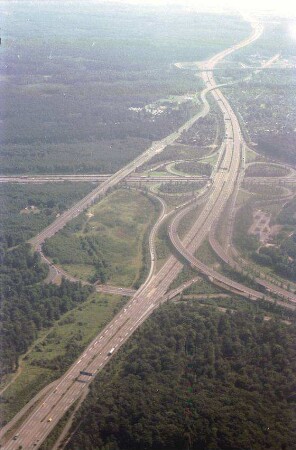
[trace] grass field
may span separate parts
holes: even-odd
[[[196,257],[201,261],[208,266],[216,268],[220,261],[212,249],[208,241],[204,241],[200,247],[198,249],[196,253]]]
[[[134,285],[138,280],[143,263],[143,242],[148,231],[155,218],[155,208],[152,202],[143,194],[134,190],[119,190],[114,192],[102,201],[92,207],[83,215],[78,227],[72,227],[70,231],[64,230],[50,240],[46,246],[48,254],[59,262],[71,275],[86,280],[95,279],[97,271],[97,258],[104,262],[107,281],[112,284],[129,287]]]
[[[183,238],[187,233],[193,225],[194,223],[197,219],[202,209],[197,206],[182,218],[179,224],[178,231],[180,238]]]
[[[247,191],[242,189],[240,189],[237,196],[236,205],[237,206],[239,207],[240,206],[247,202],[253,195]]]
[[[208,281],[204,278],[201,278],[198,282],[193,284],[183,292],[186,295],[194,295],[205,294],[205,295],[209,294],[209,295],[213,294],[226,293],[221,289],[220,289],[213,284]]]
[[[217,161],[219,155],[217,151],[216,153],[213,154],[208,156],[201,159],[200,162],[211,164],[213,167]]]
[[[155,245],[157,258],[156,265],[157,270],[159,270],[171,254],[171,251],[170,242],[167,229],[168,225],[168,221],[165,221],[160,227],[157,234],[155,241]]]
[[[254,151],[249,148],[247,148],[246,151],[246,161],[247,163],[251,162],[264,160],[264,157],[263,157]]]
[[[2,401],[0,405],[0,415],[6,420],[10,420],[34,395],[51,381],[59,377],[75,359],[86,346],[110,320],[119,306],[123,305],[124,300],[119,296],[100,294],[91,294],[89,299],[82,305],[64,315],[54,326],[47,330],[42,332],[37,340],[20,362],[20,366],[19,375],[11,385],[6,389],[2,395]]]
[[[184,294],[214,294],[219,293],[224,291],[217,288],[212,284],[205,279],[199,276],[199,280],[183,291]],[[172,283],[169,290],[174,289],[193,278],[197,278],[198,272],[187,265],[184,265],[183,268],[176,279]]]

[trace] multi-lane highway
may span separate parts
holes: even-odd
[[[16,431],[14,438],[9,438],[5,443],[5,435],[2,440],[3,448],[8,450],[38,448],[42,442],[68,409],[80,396],[87,385],[93,377],[108,361],[131,335],[161,302],[166,299],[165,295],[170,285],[182,269],[182,264],[172,255],[157,274],[152,274],[149,282],[141,289],[135,295],[92,342],[78,359],[59,380],[57,384],[44,398],[43,403],[30,413]],[[261,26],[257,23],[250,38],[220,53],[208,61],[205,66],[206,70],[202,72],[202,76],[207,86],[207,92],[211,91],[222,111],[225,119],[226,136],[223,154],[220,165],[213,177],[208,200],[190,231],[185,237],[182,244],[191,256],[201,243],[211,227],[220,215],[227,200],[233,191],[240,168],[241,162],[241,134],[237,120],[229,104],[217,87],[211,71],[218,62],[233,51],[246,45],[258,38],[262,30]],[[177,138],[182,130],[189,128],[197,118],[193,118],[177,131],[159,143],[155,143],[148,151],[104,182],[87,196],[31,241],[35,245],[40,245],[46,238],[51,236],[89,205],[100,195],[104,195],[108,189],[123,179],[140,165]]]
[[[291,302],[296,303],[296,295],[292,292],[290,292],[275,284],[261,278],[255,276],[254,282],[280,297],[282,297]],[[220,258],[223,261],[238,272],[243,272],[242,267],[229,255],[225,251],[219,243],[211,233],[209,241],[211,246],[215,252]]]
[[[122,181],[129,175],[157,154],[163,151],[167,146],[172,144],[180,137],[183,132],[188,130],[198,119],[208,114],[210,107],[204,95],[214,87],[209,86],[202,93],[203,107],[201,111],[190,119],[175,132],[161,140],[155,142],[142,154],[104,181],[71,208],[62,214],[51,224],[29,241],[35,248],[60,230],[70,221],[95,202],[94,201],[106,195],[108,191]]]
[[[72,182],[84,182],[101,183],[111,178],[111,175],[107,175],[103,174],[104,175],[55,175],[23,176],[0,176],[0,183],[35,184],[53,183]],[[125,182],[130,184],[149,183],[179,182],[198,181],[202,182],[208,180],[208,176],[204,175],[180,175],[176,174],[158,175],[147,175],[131,174],[124,179]]]

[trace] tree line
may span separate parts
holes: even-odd
[[[0,273],[0,283],[2,287],[2,293],[0,301],[0,331],[1,359],[0,376],[17,370],[20,355],[25,353],[36,337],[39,330],[50,326],[63,314],[86,300],[92,290],[91,286],[83,286],[79,283],[72,283],[63,279],[60,286],[43,283],[48,271],[47,267],[41,263],[40,256],[36,253],[32,253],[29,244],[24,244],[2,255],[2,261]]]
[[[296,381],[295,352],[295,327],[286,325],[277,320],[266,321],[262,314],[227,310],[224,314],[216,309],[190,302],[185,304],[172,304],[163,306],[148,320],[91,385],[91,391],[77,417],[73,427],[77,430],[66,448],[70,450],[86,449],[117,450],[147,449],[164,450],[178,449],[261,450],[267,449],[276,450],[292,449],[296,439],[295,420],[295,392],[293,387]]]

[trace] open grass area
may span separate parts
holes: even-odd
[[[236,202],[236,206],[239,207],[246,203],[253,195],[254,197],[254,195],[243,189],[240,189],[238,193]]]
[[[263,157],[251,149],[249,148],[247,148],[246,151],[246,161],[247,163],[257,161],[263,161],[264,159],[264,157]]]
[[[183,176],[187,174],[186,172],[178,169],[176,163],[174,162],[169,164],[166,167],[167,171],[174,175]],[[178,165],[179,167],[179,164]]]
[[[209,282],[205,278],[199,277],[199,280],[193,284],[183,291],[184,294],[213,294],[223,292],[223,290],[217,288]],[[181,285],[181,284],[186,282],[198,276],[198,272],[190,267],[189,265],[185,264],[183,268],[177,277],[170,286],[169,290],[174,289]]]
[[[6,389],[2,395],[2,400],[0,406],[0,414],[2,418],[8,421],[40,390],[50,382],[59,377],[75,359],[86,346],[110,320],[116,311],[126,300],[119,296],[95,293],[91,295],[86,302],[75,309],[67,313],[52,327],[48,330],[42,332],[29,351],[25,354],[20,363],[19,375],[11,385]]]
[[[159,190],[158,189],[157,194],[162,198],[163,198],[167,206],[169,212],[170,210],[177,208],[175,207],[183,204],[188,201],[192,198],[192,193],[193,192],[176,194],[164,193]]]
[[[198,259],[208,266],[214,267],[216,269],[219,264],[220,260],[212,249],[208,241],[204,241],[200,247],[198,249],[195,255]]]
[[[70,226],[59,233],[48,241],[45,246],[46,253],[60,264],[71,274],[84,280],[105,282],[126,287],[133,286],[139,278],[143,263],[143,244],[151,226],[156,218],[155,206],[149,198],[138,191],[121,189],[114,192],[99,203],[90,208],[82,215],[79,224]]]
[[[192,161],[187,161],[175,164],[173,168],[176,172],[193,175],[206,175],[210,176],[212,171],[212,166],[208,163],[204,162]]]
[[[224,293],[226,292],[222,290],[224,289],[220,289],[213,284],[209,282],[206,278],[201,278],[198,282],[193,284],[185,290],[184,291],[184,295],[189,295],[210,294],[208,295],[215,294]]]
[[[258,200],[268,199],[274,197],[278,198],[287,194],[287,190],[284,187],[276,185],[267,185],[263,183],[254,183],[249,181],[245,181],[243,185],[244,190],[252,194],[254,194],[258,195]]]
[[[202,181],[192,182],[187,182],[185,183],[176,181],[176,182],[163,183],[159,188],[159,193],[162,194],[168,194],[168,196],[175,195],[179,197],[183,195],[184,193],[186,194],[190,194],[191,192],[191,196],[195,195],[195,193],[199,192],[205,185],[206,183]]]
[[[216,164],[219,154],[220,153],[216,152],[214,154],[207,156],[201,159],[200,162],[211,164],[213,167]]]
[[[187,213],[181,220],[179,224],[178,231],[178,233],[181,239],[184,237],[193,225],[197,219],[202,209],[202,207],[196,206],[196,207]]]
[[[143,166],[148,169],[153,167],[153,165],[178,160],[195,160],[203,157],[211,151],[211,149],[203,147],[183,144],[177,143],[179,144],[168,145],[162,152],[158,154],[153,156],[153,158]]]
[[[168,221],[165,221],[160,227],[157,234],[155,241],[155,246],[157,258],[156,265],[156,269],[159,270],[171,254],[171,249],[170,242],[167,229],[168,223]]]
[[[152,171],[146,172],[146,175],[150,176],[148,177],[152,177],[167,176],[168,174],[168,172],[167,171],[155,170],[156,171]]]

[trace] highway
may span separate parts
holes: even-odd
[[[282,297],[291,302],[296,303],[296,295],[292,292],[290,292],[268,281],[258,277],[254,277],[254,282],[280,297]],[[211,246],[215,252],[220,258],[223,261],[235,270],[242,273],[242,268],[231,256],[226,253],[219,243],[215,238],[211,232],[209,241]]]
[[[157,154],[163,151],[165,147],[174,143],[179,138],[183,131],[187,131],[198,119],[208,114],[210,107],[205,97],[208,92],[216,87],[209,86],[202,92],[201,97],[203,102],[203,106],[202,110],[190,119],[175,132],[171,133],[170,135],[159,141],[154,142],[147,150],[107,179],[94,189],[81,200],[69,209],[63,213],[52,223],[37,235],[28,241],[31,244],[35,247],[43,243],[46,239],[51,237],[64,227],[67,223],[77,216],[83,211],[93,204],[96,200],[100,199],[107,194],[110,189],[122,181],[129,175]]]
[[[0,183],[35,184],[55,183],[72,182],[84,182],[101,183],[110,179],[111,175],[105,175],[53,175],[25,176],[0,176]],[[192,181],[207,181],[209,177],[205,175],[180,175],[176,174],[158,175],[142,175],[133,173],[127,176],[124,180],[125,182],[130,184],[137,183],[157,183],[181,181],[185,182]]]
[[[215,282],[221,286],[247,298],[252,299],[264,299],[273,303],[274,303],[274,299],[267,296],[262,292],[249,288],[242,284],[234,281],[209,267],[200,261],[193,255],[195,251],[195,244],[186,247],[186,243],[182,242],[178,235],[177,229],[181,219],[187,214],[188,210],[187,211],[183,211],[175,217],[169,229],[169,234],[171,241],[175,248],[186,261],[190,263],[191,267],[196,268],[199,272],[208,277],[211,282]],[[294,303],[296,302],[296,298],[295,294],[288,292],[281,288],[258,278],[255,278],[255,282],[267,288],[271,292],[275,293],[280,296],[285,298],[289,301]],[[235,262],[231,263],[231,259],[220,246],[216,240],[214,245],[210,238],[210,241],[214,249],[220,257],[224,261],[236,270],[239,270],[238,266]],[[277,303],[292,310],[296,310],[296,305],[291,304],[278,301]],[[209,230],[205,230],[206,235]]]
[[[23,449],[38,448],[67,410],[80,396],[95,374],[105,366],[109,360],[132,334],[152,312],[156,308],[167,298],[165,294],[172,282],[182,270],[182,264],[172,255],[157,274],[152,274],[149,282],[133,296],[126,305],[91,343],[77,360],[58,381],[57,385],[44,397],[44,402],[32,412],[27,414],[24,420],[15,433],[15,439],[9,438],[5,443],[5,435],[1,442],[5,450],[17,450],[21,444]],[[233,51],[250,43],[259,37],[262,31],[261,25],[256,24],[250,38],[220,53],[206,62],[202,76],[207,86],[205,93],[211,91],[224,115],[226,137],[221,163],[213,177],[208,200],[191,229],[184,238],[182,244],[186,252],[186,256],[192,260],[192,255],[199,246],[221,213],[234,188],[241,165],[241,135],[238,122],[229,104],[217,87],[211,71],[217,63]],[[141,156],[105,181],[87,196],[31,241],[33,245],[37,246],[60,229],[70,220],[92,203],[94,199],[106,193],[108,189],[122,180],[130,173],[177,138],[182,130],[190,127],[197,119],[193,118],[176,132],[160,142],[155,144]],[[178,236],[173,227],[169,234],[177,240]],[[79,374],[81,370],[93,375]],[[192,207],[188,205],[185,209]]]

